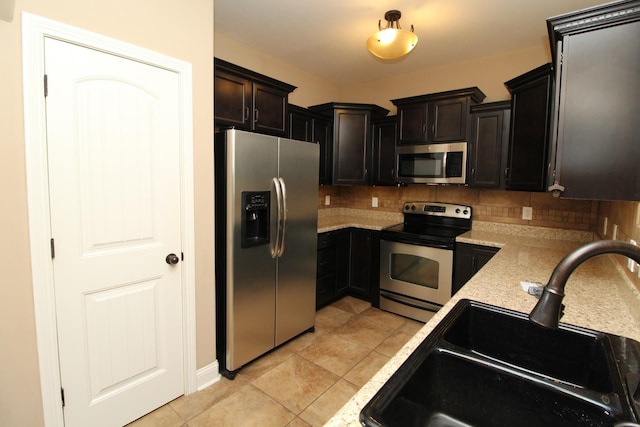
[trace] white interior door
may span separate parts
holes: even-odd
[[[53,263],[61,379],[65,397],[64,417],[66,426],[119,426],[139,417],[184,393],[181,263],[169,265],[165,258],[171,253],[181,256],[180,204],[179,99],[178,77],[174,72],[54,39],[45,38],[45,67],[48,83],[46,103],[51,223],[55,252]]]

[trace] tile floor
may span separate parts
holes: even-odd
[[[215,384],[197,393],[180,397],[129,425],[131,427],[142,427],[285,426],[292,427],[321,426],[365,383],[421,328],[423,324],[371,307],[369,303],[350,297],[346,297],[316,312],[315,332],[304,334],[242,368],[233,381],[223,378]]]

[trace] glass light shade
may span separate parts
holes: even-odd
[[[367,49],[374,55],[383,59],[393,59],[398,58],[407,54],[414,48],[418,41],[417,35],[411,31],[401,29],[387,28],[373,34],[367,41]]]

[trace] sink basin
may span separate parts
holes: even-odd
[[[562,324],[559,330],[548,330],[529,322],[525,314],[469,300],[461,300],[446,316],[364,408],[360,415],[361,423],[370,426],[511,426],[515,425],[546,426],[610,426],[624,422],[638,422],[640,405],[634,398],[638,385],[627,389],[626,378],[637,378],[640,367],[640,343],[621,337]]]
[[[583,425],[594,426],[612,425],[616,420],[600,407],[554,389],[545,389],[544,384],[523,380],[507,370],[499,370],[462,357],[454,353],[435,351],[429,354],[380,414],[381,425],[390,426],[510,426],[524,425],[523,419],[528,426],[554,427]]]
[[[527,315],[497,308],[489,309],[485,306],[473,304],[464,304],[442,336],[445,341],[477,354],[576,386],[603,393],[610,393],[614,391],[610,373],[616,369],[612,354],[611,344],[606,334],[580,328],[563,325],[557,330],[543,328],[529,321]]]

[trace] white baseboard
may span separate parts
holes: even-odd
[[[219,372],[219,366],[217,360],[212,363],[197,370],[196,377],[197,375],[197,391],[204,389],[217,382],[222,378]]]

